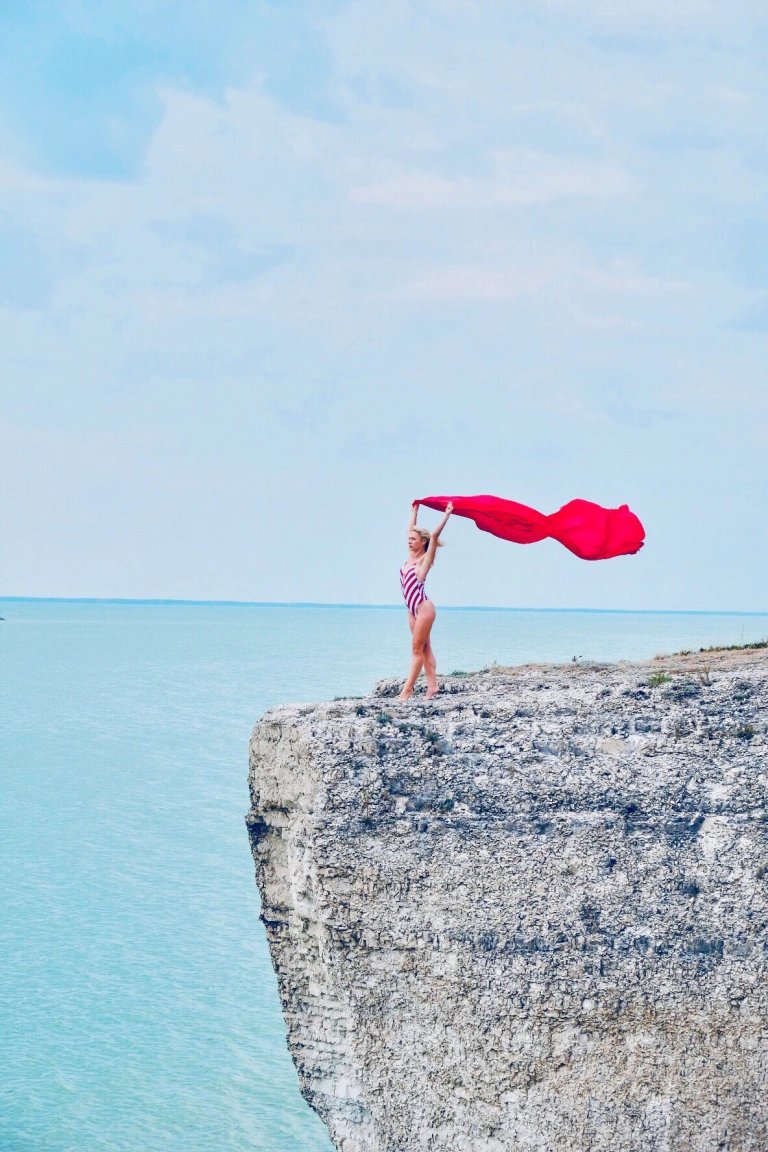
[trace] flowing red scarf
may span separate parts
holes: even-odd
[[[435,496],[423,498],[414,502],[443,512],[449,501],[453,503],[455,513],[473,520],[478,528],[503,539],[522,544],[534,543],[549,537],[557,540],[577,556],[587,560],[596,560],[637,553],[644,543],[645,531],[638,517],[625,505],[615,509],[608,509],[582,499],[572,500],[550,516],[522,504],[490,495],[470,496]]]

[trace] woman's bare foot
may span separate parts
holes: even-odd
[[[434,697],[439,691],[439,685],[436,680],[434,683],[429,685],[425,694],[425,699],[428,700]]]
[[[398,700],[401,702],[405,702],[411,697],[413,693],[413,689],[408,689],[404,688],[398,696]]]

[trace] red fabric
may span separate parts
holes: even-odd
[[[643,546],[645,531],[638,517],[625,505],[615,509],[608,509],[582,499],[572,500],[553,514],[546,515],[522,504],[490,495],[470,496],[435,496],[423,498],[414,502],[443,512],[450,500],[454,506],[454,513],[472,519],[479,528],[503,539],[522,544],[534,543],[549,537],[558,541],[581,559],[595,560],[636,553]]]

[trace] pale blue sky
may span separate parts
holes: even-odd
[[[561,0],[290,3],[64,0],[0,6],[0,321],[3,363],[0,397],[0,594],[396,603],[408,504],[415,494],[492,492],[551,511],[573,497],[631,505],[647,525],[648,545],[638,557],[588,565],[551,542],[524,548],[498,542],[456,519],[430,583],[438,604],[764,610],[768,547],[765,518],[768,447],[768,17],[761,3],[694,0]]]

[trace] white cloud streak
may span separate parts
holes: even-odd
[[[631,189],[631,182],[624,171],[614,165],[597,163],[564,163],[555,157],[529,151],[496,151],[491,158],[497,173],[490,179],[449,179],[426,173],[401,174],[381,181],[352,187],[349,196],[353,203],[381,205],[405,210],[484,209],[495,207],[522,207],[550,203],[563,199],[611,199],[625,194]]]

